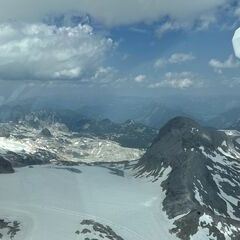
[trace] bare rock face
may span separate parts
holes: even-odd
[[[20,231],[21,233],[21,223],[17,221],[11,221],[3,219],[0,218],[0,239],[9,239],[14,240],[17,236]]]
[[[83,220],[80,224],[80,229],[75,232],[75,234],[80,238],[76,238],[78,239],[91,240],[89,239],[100,240],[110,240],[108,239],[115,240],[124,240],[123,238],[116,233],[115,232],[110,226],[102,224],[93,220]]]
[[[48,128],[43,128],[45,129],[42,129],[41,133],[40,131],[40,136],[45,137],[52,137],[52,134]]]
[[[0,157],[0,174],[7,173],[14,173],[14,169],[12,167],[11,163],[1,156]]]
[[[159,132],[159,134],[145,154],[140,160],[136,167],[138,173],[137,176],[151,176],[156,182],[166,169],[171,168],[166,180],[161,182],[161,186],[167,195],[163,201],[163,209],[167,214],[170,219],[178,219],[173,222],[177,227],[169,230],[181,239],[188,240],[202,228],[206,228],[211,236],[215,236],[219,239],[240,239],[240,201],[240,147],[236,140],[228,136],[223,132],[202,126],[196,122],[188,118],[182,117],[178,117],[169,121]],[[228,227],[231,231],[226,235],[225,232]],[[206,223],[206,218],[210,219],[210,223]]]
[[[5,137],[6,138],[10,137],[10,130],[8,128],[1,126],[0,127],[0,137]]]

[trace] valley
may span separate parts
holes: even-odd
[[[90,240],[94,239],[131,240],[178,240],[239,239],[240,215],[239,209],[240,197],[239,187],[240,181],[238,172],[240,168],[239,160],[240,156],[240,133],[236,131],[219,131],[202,126],[193,120],[183,117],[177,117],[168,122],[160,131],[150,147],[146,149],[123,148],[118,143],[92,137],[79,137],[77,133],[70,132],[60,124],[55,123],[41,131],[21,125],[1,125],[10,129],[10,134],[0,138],[0,145],[2,160],[0,164],[4,174],[0,174],[0,224],[0,239],[9,240],[36,240],[45,239],[58,240],[73,239]],[[14,166],[14,174],[10,169],[4,160]]]

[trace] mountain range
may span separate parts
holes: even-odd
[[[37,239],[41,239],[38,230],[47,225],[52,226],[48,233],[53,237],[58,228],[47,221],[54,216],[55,222],[61,212],[63,217],[61,223],[70,231],[76,218],[82,223],[71,233],[76,235],[77,239],[108,239],[110,235],[114,239],[135,240],[139,239],[164,240],[236,240],[240,239],[240,133],[236,130],[219,130],[211,127],[207,127],[188,117],[176,117],[167,122],[153,137],[152,143],[144,151],[136,148],[126,148],[111,140],[105,140],[95,137],[102,134],[106,136],[123,131],[128,132],[135,130],[135,126],[141,126],[132,121],[128,121],[122,125],[113,123],[109,120],[95,120],[83,119],[77,123],[77,132],[70,131],[67,126],[46,114],[47,118],[41,117],[40,113],[30,113],[16,123],[6,123],[1,125],[0,150],[0,174],[0,180],[3,184],[0,191],[4,193],[0,200],[2,206],[7,203],[1,199],[13,199],[29,213],[31,206],[25,204],[25,197],[18,193],[24,191],[26,195],[33,199],[34,208],[30,214],[37,222],[39,227],[35,229]],[[49,196],[44,198],[47,219],[42,220],[37,211],[41,204],[42,196]],[[45,180],[49,185],[33,191],[32,186],[41,186]],[[23,217],[17,222],[22,226],[27,225]],[[9,192],[5,188],[7,181],[13,189]],[[6,207],[11,208],[15,205],[9,200]],[[63,220],[66,216],[70,217],[68,223]],[[140,132],[139,138],[144,137],[145,133]],[[79,205],[79,195],[84,206]],[[22,182],[16,190],[16,182]],[[19,235],[15,231],[13,239]],[[66,200],[57,201],[55,197]],[[63,189],[68,189],[68,196]],[[132,221],[126,221],[126,216]],[[17,218],[14,214],[12,219]]]

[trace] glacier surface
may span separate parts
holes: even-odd
[[[153,183],[144,179],[138,179],[131,176],[130,172],[126,171],[124,177],[111,174],[107,168],[83,165],[72,168],[64,166],[44,165],[46,166],[35,166],[32,168],[26,167],[17,169],[15,174],[11,175],[0,175],[0,219],[14,220],[20,222],[20,232],[12,239],[17,240],[38,240],[47,239],[52,240],[81,239],[85,239],[84,234],[76,234],[81,221],[88,219],[110,226],[113,230],[125,240],[159,240],[159,237],[164,240],[177,239],[168,232],[171,227],[171,223],[167,216],[162,210],[160,204],[165,196],[164,192],[160,191],[159,182]],[[3,240],[11,239],[5,234]]]

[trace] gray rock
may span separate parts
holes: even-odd
[[[52,137],[52,134],[48,128],[46,128],[42,129],[42,131],[40,132],[40,136],[47,137]]]
[[[0,157],[0,174],[7,173],[14,173],[14,169],[12,167],[11,163],[1,156]]]
[[[10,137],[10,130],[7,128],[3,126],[0,126],[0,137],[5,137],[6,138]]]

